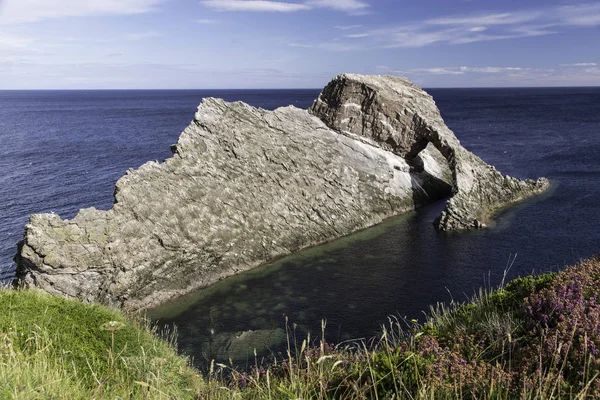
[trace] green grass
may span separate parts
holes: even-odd
[[[269,366],[257,366],[249,373],[235,371],[230,366],[216,365],[212,373],[212,383],[205,387],[203,397],[217,399],[545,399],[591,399],[600,397],[600,359],[595,352],[600,346],[600,305],[600,258],[585,261],[560,273],[519,278],[495,290],[482,290],[469,302],[462,304],[439,305],[432,308],[426,322],[391,320],[375,343],[356,343],[339,347],[325,343],[324,336],[315,345],[291,343],[287,358]]]
[[[391,319],[374,341],[352,343],[336,346],[325,342],[325,322],[320,337],[297,342],[294,321],[286,322],[288,349],[286,356],[266,365],[256,362],[251,371],[238,371],[233,366],[213,363],[203,380],[174,349],[172,341],[161,339],[143,324],[107,308],[70,301],[33,291],[0,291],[0,399],[186,399],[428,399],[591,399],[600,397],[600,257],[584,261],[559,273],[519,278],[494,290],[482,290],[467,303],[434,306],[424,323]]]
[[[89,305],[31,290],[1,290],[0,295],[0,399],[157,399],[194,398],[202,386],[202,380],[189,365],[186,359],[178,355],[169,341],[161,339],[143,323],[126,317],[120,312],[96,305]]]

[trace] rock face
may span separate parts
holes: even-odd
[[[385,76],[364,76],[345,74],[337,77],[329,83],[309,110],[333,129],[366,137],[377,143],[380,147],[401,156],[416,169],[422,168],[421,152],[429,145],[433,145],[445,157],[452,172],[453,194],[441,216],[436,220],[436,227],[440,230],[451,230],[483,227],[491,214],[500,208],[546,190],[549,184],[546,178],[524,181],[502,175],[498,171],[464,148],[453,133],[445,124],[431,96],[404,78]]]
[[[340,75],[327,86],[309,112],[291,106],[269,111],[211,98],[203,99],[193,120],[173,147],[173,156],[161,163],[149,162],[123,176],[116,184],[114,207],[109,210],[83,209],[70,221],[53,214],[32,215],[17,253],[17,274],[25,284],[70,297],[138,310],[148,308],[276,258],[350,233],[454,193],[437,225],[443,230],[479,226],[491,211],[545,189],[547,181],[521,181],[503,176],[462,147],[443,122],[431,96],[402,78]]]

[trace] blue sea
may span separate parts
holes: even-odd
[[[551,191],[501,212],[491,229],[458,233],[438,233],[431,224],[443,207],[443,201],[388,222],[382,226],[293,257],[266,268],[225,281],[161,315],[160,323],[178,325],[180,348],[200,360],[204,355],[200,349],[209,337],[209,331],[228,332],[268,329],[282,324],[284,315],[306,332],[318,333],[322,319],[327,319],[327,336],[331,342],[373,336],[390,315],[420,319],[429,305],[439,301],[466,300],[479,286],[499,284],[508,265],[510,277],[535,271],[557,270],[600,251],[600,88],[530,88],[524,89],[429,89],[446,122],[466,147],[506,174],[520,178],[546,176],[552,181]],[[115,181],[129,168],[135,168],[149,160],[161,160],[170,156],[169,145],[175,143],[181,130],[190,122],[201,99],[210,95],[269,109],[291,104],[306,109],[318,95],[318,90],[193,90],[179,91],[0,91],[0,265],[7,279],[13,274],[12,259],[30,213],[53,212],[70,219],[81,207],[111,208]]]

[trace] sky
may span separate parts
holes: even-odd
[[[0,89],[189,89],[242,88],[320,88],[339,73],[384,74],[405,76],[424,87],[600,86],[600,1],[552,0],[259,0],[0,0]]]

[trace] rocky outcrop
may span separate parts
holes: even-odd
[[[460,146],[459,142],[444,124],[430,96],[402,78],[343,75],[331,81],[309,112],[291,106],[269,111],[211,98],[202,100],[194,119],[173,147],[173,156],[161,163],[151,162],[129,172],[116,183],[114,207],[109,210],[83,209],[70,221],[53,214],[31,215],[16,258],[18,275],[25,284],[37,286],[52,293],[138,310],[148,308],[279,257],[313,245],[329,241],[454,193],[438,225],[443,229],[478,226],[492,210],[544,189],[545,182],[520,181],[504,177]]]
[[[484,227],[492,213],[501,208],[547,189],[549,184],[547,179],[529,180],[519,180],[502,174],[463,147],[453,133],[445,124],[431,96],[405,78],[386,76],[365,76],[346,74],[337,77],[329,83],[309,111],[319,117],[332,129],[365,137],[375,142],[380,147],[403,157],[414,169],[421,170],[423,163],[420,156],[427,145],[432,145],[445,157],[452,172],[453,195],[442,214],[435,223],[438,230],[452,230]]]

